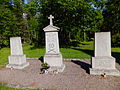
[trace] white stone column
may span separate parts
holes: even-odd
[[[21,37],[11,37],[10,40],[11,56],[8,56],[9,62],[9,64],[5,67],[9,68],[22,69],[30,64],[27,62],[26,61],[26,55],[23,54],[22,45],[21,41]]]
[[[115,68],[115,58],[111,56],[111,37],[110,32],[97,32],[99,33],[95,33],[95,57],[92,57],[92,68],[90,68],[90,74],[97,75],[105,75],[103,74],[109,75],[120,76],[120,75],[119,71]]]
[[[55,71],[53,70],[60,72],[62,72],[64,70],[65,66],[63,63],[62,54],[60,53],[59,46],[59,41],[58,34],[59,28],[55,26],[53,26],[52,20],[53,16],[51,14],[49,18],[50,20],[50,25],[49,25],[43,29],[45,33],[46,51],[44,58],[44,62],[46,62],[49,66],[50,64],[50,68],[49,71]]]

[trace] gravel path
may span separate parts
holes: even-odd
[[[31,64],[29,66],[21,70],[11,69],[13,70],[6,68],[0,68],[0,83],[5,83],[13,85],[18,85],[27,87],[38,88],[43,88],[53,90],[120,90],[120,77],[108,76],[105,78],[101,76],[90,75],[89,73],[90,61],[88,60],[73,61],[69,62],[70,61],[64,62],[66,66],[64,72],[56,74],[39,74],[40,66],[41,68],[40,63],[42,63],[38,60],[29,60],[27,61]],[[119,71],[120,71],[120,66],[117,62],[116,65],[116,66]]]

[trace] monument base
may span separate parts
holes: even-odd
[[[8,68],[21,69],[22,69],[28,66],[29,64],[30,63],[26,62],[26,56],[24,55],[12,55],[8,57],[9,61],[9,64],[5,67]]]
[[[65,67],[64,63],[62,66],[51,66],[48,70],[48,72],[63,72],[65,68]]]
[[[18,69],[22,69],[30,65],[29,64],[27,61],[26,63],[20,64],[22,65],[13,64],[9,64],[5,67],[7,68],[11,68]]]
[[[115,68],[115,58],[111,56],[99,56],[95,57],[92,57],[92,68],[90,68],[90,74],[97,75],[105,75],[103,74],[107,75],[120,76],[120,72]]]
[[[120,76],[120,72],[116,69],[107,69],[109,70],[105,69],[98,69],[90,68],[90,74],[93,75],[109,75],[116,76]]]
[[[48,64],[50,67],[48,70],[48,71],[52,71],[63,72],[63,71],[65,67],[65,65],[63,63],[62,57],[61,53],[57,54],[45,54],[44,58],[44,62]]]

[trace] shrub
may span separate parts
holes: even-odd
[[[115,47],[120,47],[120,34],[116,34],[112,36],[112,46]]]
[[[40,68],[40,74],[46,73],[45,72],[49,67],[47,63],[42,62],[41,64],[42,68]]]

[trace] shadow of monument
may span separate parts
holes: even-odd
[[[90,74],[89,73],[89,68],[91,68],[91,65],[81,61],[76,60],[78,61],[71,60],[71,62],[72,62],[78,65],[83,69],[87,72],[86,73]]]
[[[72,49],[84,52],[84,53],[89,54],[92,58],[94,55],[94,50],[81,49],[72,48]]]
[[[94,57],[94,50],[81,49],[72,48],[72,49],[81,51],[85,53],[91,55],[89,56]],[[112,56],[115,58],[117,63],[120,64],[120,53],[116,52],[112,52]]]
[[[115,58],[117,63],[120,64],[120,53],[116,52],[112,52],[112,56]]]
[[[34,47],[36,46],[32,46],[28,49],[33,50],[42,48],[46,48],[44,46]]]
[[[38,59],[43,63],[44,61],[44,57],[42,56]]]

